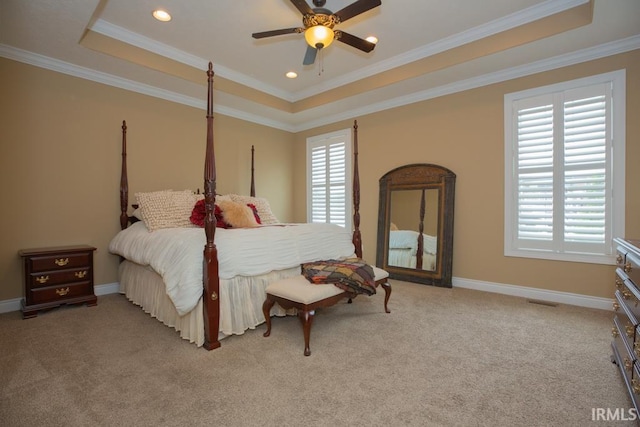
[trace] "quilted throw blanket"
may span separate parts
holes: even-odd
[[[341,289],[353,295],[362,294],[371,295],[376,294],[373,268],[363,260],[358,258],[351,258],[349,259],[337,260],[335,259],[311,262],[301,264],[302,273],[311,283],[320,284],[333,284]]]

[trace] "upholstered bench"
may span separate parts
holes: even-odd
[[[271,322],[270,311],[276,302],[284,309],[297,308],[298,316],[302,324],[305,344],[304,355],[309,356],[311,352],[309,347],[311,326],[316,309],[332,306],[342,299],[350,297],[348,293],[332,284],[312,284],[302,275],[298,275],[273,282],[266,289],[266,299],[263,304],[263,312],[267,327],[264,337],[270,336],[271,328]],[[373,266],[375,276],[376,286],[382,285],[385,292],[385,298],[384,305],[386,314],[390,312],[387,306],[391,291],[391,287],[387,280],[388,272]]]

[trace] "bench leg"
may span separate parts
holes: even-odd
[[[310,332],[315,312],[315,310],[305,311],[300,310],[298,313],[298,317],[302,323],[305,344],[304,355],[308,356],[311,354],[309,345],[310,339]]]
[[[388,308],[388,303],[392,290],[391,286],[389,282],[385,282],[381,284],[385,292],[384,308],[386,313],[390,313],[390,311]]]
[[[266,337],[270,336],[271,328],[271,319],[270,312],[272,307],[274,306],[275,302],[268,297],[267,298],[264,302],[262,307],[265,320],[267,327],[267,329],[263,336]]]

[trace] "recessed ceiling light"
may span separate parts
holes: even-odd
[[[287,78],[293,79],[297,77],[297,73],[292,71],[290,71],[285,74]]]
[[[370,36],[366,38],[366,40],[374,44],[377,44],[378,40],[377,37],[373,36]]]
[[[153,11],[152,14],[154,17],[156,19],[163,22],[167,22],[171,20],[172,18],[170,14],[163,10],[159,9]]]

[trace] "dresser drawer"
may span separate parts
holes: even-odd
[[[613,310],[615,311],[620,324],[624,327],[623,330],[628,338],[633,341],[635,337],[635,329],[639,323],[639,319],[623,297],[621,291],[616,291],[614,298],[615,298]]]
[[[625,263],[621,268],[627,275],[630,280],[634,282],[635,286],[640,286],[640,260],[634,254],[628,253],[625,258]]]
[[[70,284],[66,284],[59,286],[53,286],[42,288],[32,289],[30,292],[31,296],[30,301],[32,305],[55,302],[64,302],[64,300],[80,297],[84,297],[88,294],[93,294],[93,285],[88,281]]]
[[[71,254],[65,253],[45,256],[31,257],[28,259],[31,271],[36,272],[52,271],[71,268],[84,267],[91,265],[91,261],[92,253],[88,253],[75,253]]]
[[[612,330],[612,334],[614,338],[613,345],[615,346],[620,357],[621,366],[620,367],[629,378],[631,378],[633,373],[634,362],[636,359],[632,347],[633,338],[629,339],[627,332],[623,323],[617,315],[614,318],[614,326]],[[631,331],[632,338],[635,331]]]
[[[624,273],[619,268],[616,274],[616,285],[617,289],[615,295],[616,302],[623,308],[627,315],[635,325],[640,324],[640,292],[629,279],[625,277]]]
[[[91,268],[84,266],[86,267],[69,270],[57,271],[48,271],[35,273],[31,273],[29,279],[31,288],[45,287],[68,283],[72,283],[82,281],[87,281],[87,279],[91,278]]]

